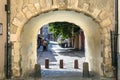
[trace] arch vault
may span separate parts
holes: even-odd
[[[101,4],[98,6],[92,7],[88,4],[97,4],[92,2],[92,0],[88,3],[85,2],[81,0],[39,0],[35,0],[35,2],[31,0],[29,1],[18,5],[20,6],[15,8],[19,8],[14,10],[15,6],[12,6],[13,10],[11,14],[11,18],[10,31],[11,31],[10,36],[10,40],[12,43],[12,76],[26,76],[34,70],[34,66],[37,62],[37,54],[36,50],[37,44],[37,33],[40,28],[44,25],[53,22],[62,22],[64,21],[76,24],[77,25],[84,31],[86,40],[85,42],[86,50],[85,55],[86,53],[86,61],[88,61],[89,62],[90,70],[102,76],[113,76],[113,71],[111,63],[111,58],[110,39],[110,30],[112,30],[113,26],[113,24],[111,18],[113,18],[113,13],[112,13],[108,10],[113,10],[111,8],[112,4],[112,0],[105,3],[111,2],[111,4],[110,8],[108,4],[104,5],[101,0],[97,1]],[[103,9],[107,9],[108,11],[102,10]],[[16,14],[12,14],[15,12],[16,12]],[[14,4],[12,3],[12,5],[16,5]],[[101,6],[101,8],[98,7]]]

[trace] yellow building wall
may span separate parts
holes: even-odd
[[[2,29],[2,35],[0,35],[0,79],[3,79],[4,77],[4,67],[5,53],[5,49],[6,35],[6,15],[5,8],[6,0],[0,0],[0,23],[2,23],[3,24]]]

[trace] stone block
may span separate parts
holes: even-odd
[[[49,6],[49,9],[52,5],[52,0],[46,0],[46,4],[48,8]]]
[[[40,4],[41,8],[45,8],[47,5],[46,4],[46,0],[39,0],[40,2]]]
[[[105,39],[105,44],[106,46],[110,46],[111,44],[110,43],[110,39]]]
[[[67,7],[67,0],[58,0],[58,5],[59,9],[66,9]]]
[[[106,56],[105,60],[105,64],[108,68],[107,69],[109,70],[112,63],[111,60],[110,56],[108,59]],[[107,70],[106,69],[106,71],[107,71]]]
[[[19,42],[15,42],[14,45],[15,54],[13,55],[17,56],[20,56],[20,43]]]
[[[13,58],[12,60],[12,68],[20,67],[20,66],[19,62],[17,62],[13,61]]]
[[[104,10],[102,10],[99,16],[100,19],[102,20],[106,19],[109,15],[109,13]]]
[[[105,57],[110,58],[110,56],[109,52],[111,52],[111,50],[110,46],[106,46],[105,49]]]
[[[95,8],[92,14],[94,17],[95,18],[97,18],[101,11],[100,9],[96,8]]]
[[[38,3],[34,3],[35,9],[36,7],[37,12],[40,12],[40,4]]]
[[[100,32],[104,34],[108,33],[108,29],[105,27],[106,28],[102,28]]]
[[[110,33],[108,31],[105,35],[104,33],[105,37],[105,39],[111,40],[110,39]]]
[[[82,10],[83,8],[83,11],[88,11],[90,5],[88,3],[84,3],[83,6]]]
[[[27,6],[31,13],[32,11],[33,15],[36,14],[37,14],[37,10],[33,4],[28,4]]]
[[[15,42],[13,41],[17,41],[17,37],[16,34],[11,34],[10,37],[10,41]]]
[[[14,18],[12,22],[13,25],[18,26],[22,26],[23,24],[18,18]]]
[[[12,75],[15,77],[20,77],[20,69],[15,67],[13,68],[12,69]]]
[[[51,7],[56,8],[58,7],[58,0],[53,0],[53,6]]]
[[[11,34],[16,34],[18,27],[19,26],[11,25],[11,29],[10,30]]]
[[[27,18],[26,17],[22,11],[19,11],[16,16],[23,24],[27,22]]]
[[[104,20],[99,24],[104,27],[108,26],[112,23],[110,19],[111,18],[108,18]]]
[[[27,8],[29,7],[24,7],[22,10],[26,17],[29,19],[33,16],[33,13]]]
[[[20,59],[20,55],[14,55],[13,61],[16,62],[18,62],[19,64]]]
[[[76,7],[74,8],[78,7],[78,0],[68,0],[68,8],[73,8]]]

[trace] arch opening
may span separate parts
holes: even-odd
[[[26,74],[34,69],[34,66],[37,62],[37,51],[36,53],[37,45],[37,33],[40,28],[44,25],[53,22],[63,22],[63,21],[76,24],[76,25],[80,26],[80,28],[84,31],[86,40],[85,38],[86,53],[85,51],[86,57],[86,61],[88,61],[90,68],[90,70],[99,74],[101,74],[101,50],[100,45],[101,40],[100,31],[99,32],[100,27],[93,19],[81,13],[79,13],[72,11],[52,11],[50,12],[41,14],[38,16],[34,17],[25,24],[21,34],[21,39],[20,37],[21,43],[21,67],[23,76],[25,74]]]

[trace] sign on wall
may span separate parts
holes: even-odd
[[[4,34],[3,33],[3,25],[4,24],[0,23],[0,35]]]

